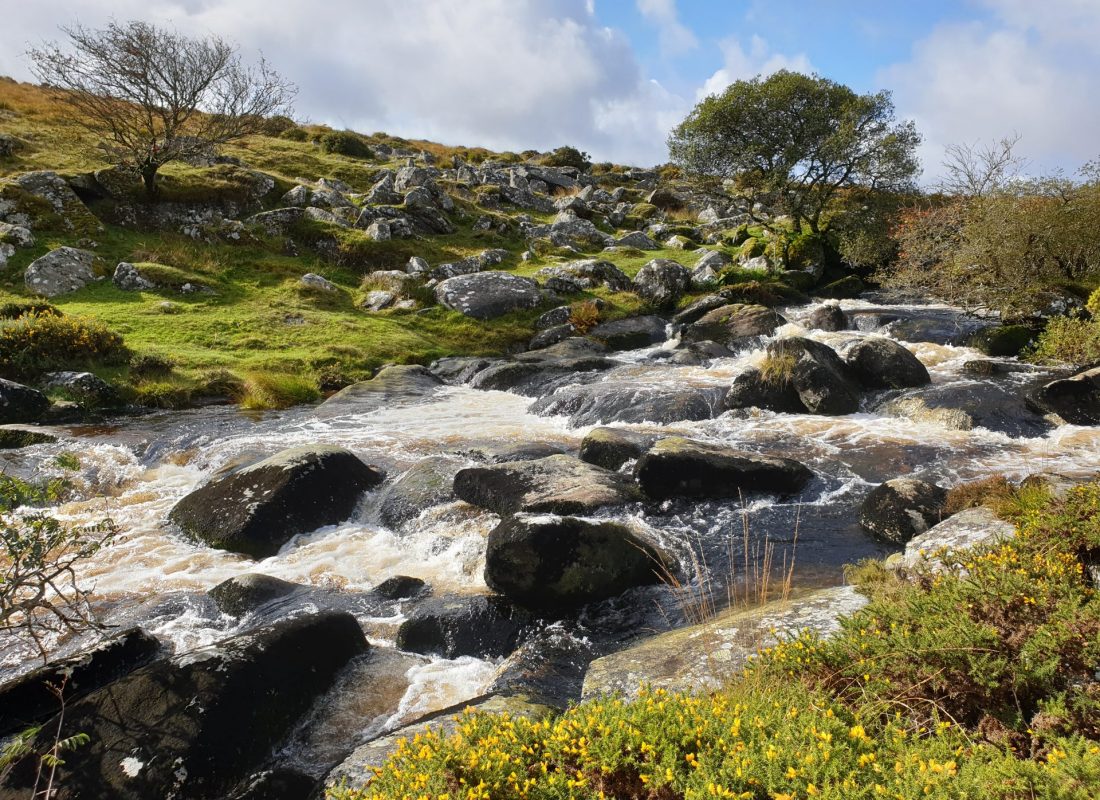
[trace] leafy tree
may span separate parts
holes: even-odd
[[[134,21],[94,30],[78,26],[61,29],[68,37],[68,49],[52,42],[29,51],[33,71],[42,83],[59,91],[59,97],[74,110],[73,121],[96,134],[109,158],[138,170],[149,196],[156,196],[156,173],[166,163],[209,154],[216,146],[263,130],[265,116],[289,114],[296,89],[261,60],[255,68],[243,65],[233,45],[215,36],[195,39],[142,22]]]
[[[581,171],[586,171],[592,166],[590,154],[574,147],[567,145],[557,148],[542,159],[542,163],[547,166],[562,167],[574,167]]]
[[[889,92],[859,95],[847,87],[827,79],[783,70],[765,78],[736,81],[720,95],[712,95],[702,100],[668,138],[672,160],[696,175],[731,178],[749,198],[790,216],[796,233],[804,222],[812,233],[822,232],[828,224],[827,210],[842,188],[855,186],[884,191],[908,189],[919,170],[915,150],[921,139],[912,122],[896,122]]]

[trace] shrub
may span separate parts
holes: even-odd
[[[284,115],[274,115],[264,120],[260,125],[260,132],[265,135],[274,137],[279,136],[289,130],[295,129],[298,127],[296,122],[288,116]]]
[[[958,485],[948,491],[943,513],[945,517],[967,509],[988,505],[995,508],[1000,507],[1014,497],[1015,488],[1004,476],[995,476]]]
[[[174,364],[170,359],[152,354],[144,354],[132,358],[130,362],[130,376],[137,379],[166,375],[173,370]]]
[[[293,127],[280,132],[279,137],[290,141],[301,142],[306,142],[309,138],[309,134],[305,129],[298,127]]]
[[[1029,359],[1041,363],[1066,364],[1085,366],[1100,361],[1100,320],[1083,320],[1064,317],[1057,317],[1050,320],[1047,326],[1039,336],[1032,350],[1027,354]]]
[[[326,153],[337,154],[358,158],[372,158],[372,153],[365,139],[358,134],[350,131],[332,131],[324,134],[320,137],[319,144],[322,151]]]
[[[31,378],[42,373],[54,370],[84,368],[94,365],[116,365],[126,363],[130,354],[119,335],[111,331],[101,322],[80,318],[47,315],[20,318],[0,326],[0,374],[21,378]]]
[[[31,300],[33,301],[22,301],[10,302],[0,305],[0,319],[16,319],[26,316],[62,316],[62,312],[51,304],[45,301]]]
[[[587,170],[592,166],[589,154],[571,146],[563,146],[556,149],[542,158],[542,164],[555,167],[574,167],[582,172]]]
[[[134,401],[139,405],[150,408],[171,409],[185,408],[191,405],[193,396],[193,387],[182,381],[166,379],[159,380],[142,380],[133,387]]]
[[[314,380],[299,375],[269,372],[252,372],[245,376],[240,396],[238,401],[243,408],[259,410],[268,409],[281,409],[316,401],[321,396]]]

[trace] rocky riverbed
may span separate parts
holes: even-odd
[[[713,305],[677,319],[643,318],[507,359],[447,359],[429,367],[392,367],[317,406],[253,416],[230,407],[159,413],[92,426],[45,429],[56,438],[2,453],[9,474],[43,475],[59,452],[79,452],[78,497],[59,510],[73,522],[111,517],[126,533],[85,572],[100,611],[130,643],[90,659],[70,713],[94,727],[96,743],[72,758],[90,797],[107,785],[116,796],[259,797],[308,797],[328,775],[354,776],[386,750],[387,734],[456,704],[474,702],[535,713],[649,677],[671,686],[706,684],[700,666],[718,657],[722,673],[762,640],[752,632],[827,625],[860,600],[843,582],[843,564],[902,551],[905,540],[940,521],[943,490],[974,478],[1050,473],[1070,479],[1091,476],[1100,462],[1100,430],[1050,414],[1068,391],[1063,373],[985,357],[965,344],[982,322],[945,306],[896,304],[875,297],[777,309]],[[696,619],[700,597],[719,609],[757,579],[768,551],[776,568],[790,569],[795,599],[779,607],[676,632]],[[34,665],[22,651],[0,651],[7,687]],[[134,728],[152,702],[163,720],[144,734]],[[883,500],[867,508],[872,489],[898,478]],[[264,730],[245,748],[237,733]],[[102,722],[107,703],[122,711]]]

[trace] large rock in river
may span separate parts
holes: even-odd
[[[419,461],[386,490],[379,508],[379,515],[382,522],[390,528],[399,528],[405,523],[416,518],[426,509],[447,503],[455,498],[453,487],[454,476],[462,466],[462,462],[457,459],[431,457]]]
[[[655,434],[642,433],[623,428],[599,427],[590,431],[581,442],[579,456],[583,461],[611,470],[617,470],[627,462],[638,458],[660,437]]]
[[[920,386],[930,383],[931,379],[927,369],[912,352],[897,342],[885,337],[870,337],[858,341],[845,352],[845,359],[851,371],[863,387],[871,389],[900,389]]]
[[[153,662],[67,706],[60,735],[63,739],[81,731],[90,737],[88,743],[66,753],[57,775],[54,797],[64,800],[110,797],[125,800],[172,797],[193,800],[221,800],[268,759],[318,697],[330,688],[349,661],[369,650],[356,618],[346,613],[324,613],[290,620],[263,630],[169,658]],[[24,761],[6,780],[0,794],[3,800],[28,797],[34,781],[36,757]],[[55,729],[50,722],[33,749],[36,754],[52,744]]]
[[[735,349],[759,337],[771,335],[775,330],[786,322],[785,318],[773,310],[760,305],[732,304],[727,303],[706,312],[685,328],[682,337],[685,342],[714,341]]]
[[[534,308],[542,302],[542,295],[538,286],[533,280],[510,273],[499,271],[487,271],[451,277],[441,282],[435,289],[436,298],[440,304],[447,308],[479,320],[493,319],[513,311]]]
[[[793,337],[773,342],[768,348],[768,358],[787,363],[782,367],[807,411],[814,414],[839,415],[854,413],[859,410],[859,387],[853,379],[847,366],[831,348],[816,341],[800,337]]]
[[[490,658],[504,656],[514,650],[521,636],[531,622],[530,615],[503,598],[474,595],[463,597],[446,597],[428,600],[418,606],[401,625],[396,636],[396,644],[402,650],[422,654],[439,655],[449,659],[467,656]]]
[[[293,447],[224,476],[218,477],[183,498],[170,512],[169,518],[187,534],[214,547],[260,558],[273,555],[293,536],[309,532],[321,526],[343,522],[350,516],[363,492],[381,483],[385,476],[381,471],[364,463],[348,450],[332,446]]]
[[[430,396],[444,386],[443,380],[424,367],[416,365],[397,365],[383,368],[372,379],[355,383],[338,392],[320,405],[315,412],[320,417],[330,417],[347,414],[364,414],[379,409],[414,403]]]
[[[641,316],[602,323],[590,331],[589,335],[612,350],[627,350],[643,348],[663,342],[667,339],[667,322],[658,316]]]
[[[462,500],[504,516],[520,512],[546,512],[560,514],[586,514],[606,505],[618,505],[641,499],[639,491],[627,477],[584,462],[567,455],[555,455],[544,458],[463,469],[455,475],[454,492]]]
[[[1100,367],[1096,367],[1068,378],[1054,381],[1043,386],[1029,395],[1027,399],[1028,405],[1040,413],[1054,415],[1069,424],[1082,425],[1100,425]]]
[[[672,568],[670,560],[655,547],[624,525],[610,521],[596,522],[570,517],[519,514],[505,520],[488,535],[484,576],[486,583],[493,590],[526,607],[551,610],[575,607],[617,595],[635,586],[655,583]]]
[[[947,493],[944,489],[928,482],[912,478],[897,478],[879,485],[865,499],[860,510],[860,523],[862,527],[879,538],[894,543],[903,544],[938,523],[943,516]]]
[[[40,420],[49,408],[50,402],[45,395],[34,389],[12,381],[0,379],[0,424],[21,423],[32,422]]]
[[[791,459],[772,457],[678,437],[668,437],[660,440],[638,459],[633,473],[646,496],[656,499],[675,497],[706,498],[736,498],[743,492],[766,492],[787,494],[799,491],[812,477],[813,473],[803,465]]]
[[[616,422],[668,424],[681,421],[693,421],[713,418],[720,413],[723,391],[720,387],[685,387],[640,384],[635,380],[628,379],[621,381],[613,380],[563,387],[537,401],[529,408],[529,412],[544,416],[569,415],[569,427]]]

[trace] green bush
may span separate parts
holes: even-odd
[[[102,322],[75,317],[61,317],[48,314],[21,318],[0,325],[0,374],[18,379],[26,379],[53,370],[86,368],[99,365],[118,365],[126,363],[130,355],[121,336],[111,331]]]
[[[1033,348],[1027,355],[1030,360],[1040,363],[1077,365],[1084,366],[1100,361],[1100,321],[1075,319],[1066,317],[1056,317],[1048,322],[1047,326],[1040,334]]]
[[[320,137],[319,144],[322,151],[326,153],[337,154],[358,158],[372,158],[372,153],[365,139],[358,134],[350,131],[332,131],[324,134]]]
[[[563,146],[556,149],[542,158],[542,165],[557,167],[574,167],[582,172],[587,170],[592,166],[589,154],[571,146]]]
[[[284,130],[279,134],[279,138],[297,142],[304,142],[309,140],[309,133],[304,129],[299,127],[295,127]]]
[[[63,313],[54,306],[46,301],[33,300],[31,301],[22,301],[10,302],[0,305],[0,319],[8,320],[28,316],[40,316],[44,315],[61,317]]]

